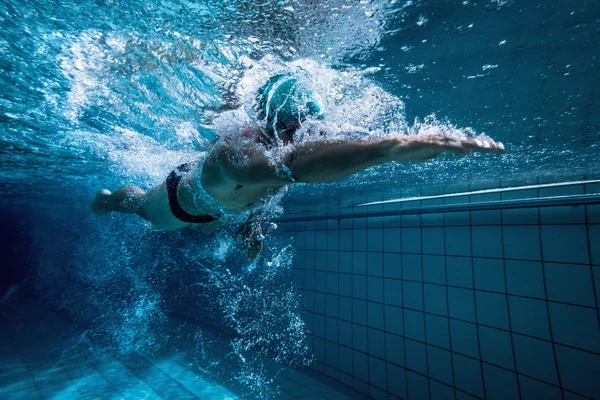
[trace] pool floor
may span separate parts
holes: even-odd
[[[12,299],[11,303],[0,305],[0,315],[2,327],[0,331],[0,399],[211,399],[230,400],[247,398],[239,390],[231,389],[199,372],[194,366],[192,352],[196,344],[180,333],[159,350],[148,356],[137,355],[113,356],[94,351],[88,340],[80,340],[83,331],[77,328],[65,317],[31,299]],[[367,398],[326,377],[307,369],[299,370],[284,367],[276,376],[273,385],[279,389],[272,399],[326,399],[331,400],[360,399]],[[226,343],[214,333],[203,329],[201,334],[213,343]],[[187,329],[197,332],[199,327],[187,324]]]

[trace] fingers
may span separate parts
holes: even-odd
[[[429,159],[443,152],[449,152],[459,156],[466,156],[473,152],[496,153],[504,152],[505,146],[500,142],[496,142],[492,139],[486,136],[470,137],[464,137],[452,135],[432,134],[418,135],[412,141],[418,143],[422,146],[421,150],[426,156],[420,155],[411,159],[420,161]],[[407,146],[401,144],[396,147],[401,151]],[[401,159],[401,157],[396,158]]]
[[[467,149],[471,151],[484,152],[488,152],[495,153],[504,151],[504,145],[500,142],[496,142],[490,138],[482,137],[477,138],[469,138],[461,140],[462,148]]]
[[[486,137],[468,138],[452,138],[443,139],[443,146],[447,149],[445,150],[459,156],[465,156],[471,154],[472,152],[499,153],[504,151],[504,145],[500,142],[496,142],[490,138]]]

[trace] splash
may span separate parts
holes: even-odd
[[[252,395],[265,399],[277,392],[272,386],[273,374],[273,363],[283,365],[309,365],[312,360],[307,342],[307,330],[302,318],[298,292],[293,284],[290,271],[294,252],[291,246],[276,245],[264,250],[268,253],[254,264],[252,269],[246,269],[244,273],[235,273],[223,265],[219,265],[207,270],[206,282],[198,283],[209,296],[212,306],[222,312],[224,325],[232,329],[234,335],[230,341],[231,359],[235,366],[232,370],[236,381],[246,387]]]
[[[294,252],[290,244],[267,236],[265,253],[254,264],[245,261],[240,244],[231,242],[235,225],[227,226],[215,237],[203,238],[192,232],[161,232],[130,216],[114,215],[102,219],[72,208],[43,210],[38,217],[45,213],[56,216],[50,225],[38,226],[32,234],[39,257],[35,285],[44,298],[67,312],[84,330],[77,341],[85,344],[91,352],[119,357],[154,354],[164,348],[170,338],[177,337],[171,313],[187,313],[194,318],[231,334],[226,343],[229,352],[224,355],[221,346],[217,346],[193,323],[187,323],[193,333],[192,363],[201,373],[234,383],[251,398],[268,398],[277,393],[271,382],[279,369],[292,365],[307,365],[311,359],[297,291],[290,271]],[[270,219],[282,212],[279,195],[270,204],[265,214]],[[52,232],[61,229],[61,240],[57,242]],[[266,223],[264,232],[268,234],[276,226]],[[84,221],[81,226],[68,224],[73,219]]]
[[[169,339],[161,334],[161,329],[158,327],[164,326],[167,322],[166,316],[160,305],[161,298],[155,294],[146,294],[133,299],[131,303],[118,310],[118,314],[110,320],[111,324],[107,327],[112,337],[111,340],[118,344],[118,350],[120,355],[137,354],[145,354],[156,350]],[[143,340],[139,339],[142,336]]]
[[[406,107],[412,99],[395,96],[389,85],[381,85],[390,61],[379,59],[387,34],[400,31],[414,7],[413,29],[428,30],[439,23],[413,1],[377,0],[350,2],[345,0],[256,2],[246,1],[143,2],[83,0],[72,4],[39,0],[26,3],[7,0],[0,11],[0,38],[1,68],[0,121],[5,129],[0,137],[0,159],[6,196],[27,198],[36,222],[31,236],[37,252],[37,292],[86,327],[86,340],[115,355],[155,353],[169,338],[170,314],[176,312],[207,325],[219,327],[231,335],[228,340],[229,352],[224,358],[200,330],[193,333],[195,365],[205,373],[218,374],[227,366],[227,374],[246,387],[250,397],[267,398],[273,394],[271,360],[278,365],[308,365],[312,361],[297,291],[290,273],[294,248],[267,235],[263,256],[251,264],[244,259],[239,244],[232,241],[235,225],[247,216],[242,214],[213,238],[203,238],[192,232],[160,232],[131,216],[114,215],[103,219],[88,215],[87,204],[97,188],[135,184],[145,188],[161,183],[174,166],[197,158],[217,140],[232,136],[240,146],[239,130],[261,123],[255,108],[256,92],[272,74],[290,72],[318,97],[326,120],[307,119],[297,133],[297,141],[376,138],[392,134],[439,134],[470,137],[476,132],[433,117],[407,122]],[[412,166],[386,166],[336,184],[336,188],[379,183],[451,181],[456,170],[469,168],[469,159]],[[281,214],[284,196],[316,192],[300,185],[275,196],[265,213],[266,222]],[[414,87],[430,84],[430,64],[399,62],[415,80]],[[420,43],[398,45],[399,56],[405,57],[421,50]],[[480,161],[469,170],[487,175],[496,166]],[[508,6],[511,0],[489,0],[484,6],[496,9]],[[275,148],[268,155],[275,161],[280,155]],[[507,155],[508,166],[518,164]]]
[[[282,200],[287,193],[283,190],[272,198],[265,211],[265,232],[267,236],[263,255],[253,263],[245,261],[239,244],[231,241],[236,224],[242,222],[248,215],[238,215],[214,237],[203,239],[183,233],[164,234],[154,230],[143,221],[133,222],[130,216],[111,216],[100,224],[86,213],[82,219],[88,228],[64,226],[64,221],[54,221],[69,233],[72,243],[56,248],[47,228],[34,233],[40,247],[46,249],[40,260],[38,283],[55,302],[89,326],[88,335],[106,350],[121,355],[150,353],[162,347],[168,339],[169,311],[184,312],[231,333],[227,370],[236,382],[244,387],[249,396],[267,398],[277,393],[271,382],[277,371],[272,366],[309,365],[312,361],[298,294],[290,271],[294,252],[290,244],[272,239],[267,233],[277,227],[267,223],[283,213]],[[72,96],[65,117],[84,122],[104,101],[116,106],[107,108],[116,118],[102,120],[104,134],[87,136],[83,131],[73,132],[109,162],[109,170],[113,176],[124,176],[131,183],[151,185],[161,181],[173,165],[199,156],[203,129],[218,133],[218,140],[232,139],[234,144],[244,146],[244,139],[239,136],[240,129],[261,123],[256,110],[256,92],[269,76],[283,72],[292,73],[319,97],[326,120],[307,119],[297,133],[297,141],[372,138],[393,134],[428,134],[469,135],[473,133],[432,118],[410,124],[406,122],[403,102],[374,83],[369,76],[371,72],[349,67],[337,71],[321,61],[305,58],[287,61],[272,54],[257,60],[241,60],[247,69],[231,90],[242,106],[235,110],[205,115],[206,119],[200,123],[187,122],[178,114],[164,111],[162,116],[150,113],[152,118],[162,124],[144,128],[133,112],[117,118],[117,111],[124,111],[122,99],[112,103],[116,80],[102,81],[107,73],[113,80],[115,73],[88,71],[95,79],[72,73]],[[201,371],[219,376],[223,357],[206,342],[204,336],[196,335],[195,365]],[[56,265],[62,254],[75,254],[60,270]],[[276,147],[268,153],[272,160],[277,159],[285,148]],[[194,150],[180,148],[185,140],[196,141]],[[126,52],[126,44],[114,45],[111,51]],[[95,38],[89,46],[105,46],[106,40],[98,42]],[[86,57],[107,52],[86,50]],[[80,83],[94,83],[84,89],[76,89]],[[172,127],[168,142],[163,130]],[[66,69],[78,71],[74,62]],[[150,73],[139,66],[141,75]],[[172,287],[179,288],[175,297]],[[109,57],[99,63],[110,63]]]

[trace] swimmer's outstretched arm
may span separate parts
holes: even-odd
[[[504,146],[488,138],[460,138],[438,135],[424,135],[410,136],[401,135],[387,138],[370,140],[349,140],[330,142],[317,141],[299,144],[280,161],[290,170],[293,181],[282,176],[260,150],[248,149],[245,155],[249,161],[242,166],[232,163],[229,150],[225,149],[219,153],[220,165],[224,174],[230,179],[243,185],[269,186],[278,185],[282,186],[292,183],[322,183],[335,181],[377,165],[392,162],[408,162],[425,161],[443,153],[448,152],[463,156],[475,152],[489,152],[496,153],[504,151]]]
[[[463,156],[475,152],[501,152],[505,149],[502,143],[496,143],[492,139],[484,137],[476,138],[460,138],[438,135],[429,135],[402,136],[364,141],[315,142],[302,145],[293,151],[286,165],[292,172],[296,182],[317,183],[329,182],[341,179],[370,167],[391,162],[412,162],[425,161],[443,153],[448,152]]]

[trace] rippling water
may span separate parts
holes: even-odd
[[[330,102],[328,112],[333,116],[353,107],[364,120],[357,125],[374,130],[388,123],[388,129],[406,126],[405,112],[400,103],[407,103],[409,119],[435,113],[442,118],[456,116],[454,123],[484,131],[513,147],[501,160],[460,161],[464,174],[458,175],[441,161],[437,173],[428,173],[425,182],[439,178],[482,178],[481,169],[493,177],[534,169],[542,173],[552,159],[558,168],[564,168],[565,160],[590,159],[584,148],[554,148],[551,138],[564,139],[564,126],[556,129],[551,125],[580,114],[565,106],[563,112],[533,109],[534,116],[509,113],[503,120],[498,118],[508,106],[524,100],[503,97],[508,103],[460,114],[461,106],[436,95],[440,88],[446,92],[482,81],[493,90],[521,84],[516,81],[498,82],[494,88],[494,68],[504,68],[505,60],[488,56],[510,47],[510,54],[527,51],[526,42],[497,47],[503,37],[510,37],[510,30],[492,36],[495,27],[488,25],[483,30],[498,50],[483,51],[477,41],[490,15],[508,11],[512,13],[535,12],[536,7],[508,1],[463,2],[462,6],[440,1],[303,1],[228,1],[144,2],[143,6],[119,1],[35,1],[25,4],[5,0],[0,11],[1,91],[0,101],[2,182],[5,194],[14,195],[16,184],[33,192],[43,192],[41,184],[77,188],[82,181],[114,184],[135,181],[141,185],[154,183],[179,160],[189,157],[193,150],[204,149],[214,134],[208,129],[217,109],[234,94],[239,95],[239,82],[245,75],[257,80],[264,75],[252,75],[252,68],[268,54],[272,69],[279,63],[305,59],[318,64],[312,82]],[[564,14],[565,39],[576,38],[580,30],[594,31],[592,21],[574,19]],[[451,64],[456,60],[463,62],[461,81],[444,81],[439,73],[456,68]],[[366,80],[374,77],[385,91],[370,94]],[[459,42],[473,43],[465,46],[446,44],[440,40],[449,33]],[[555,63],[554,69],[572,69],[574,75],[581,60],[573,59],[573,65]],[[592,115],[588,136],[597,136],[597,118]],[[535,123],[524,124],[519,119],[527,118],[546,126],[542,135]],[[389,167],[380,176],[388,179],[397,169]],[[531,51],[542,51],[540,43],[530,43]],[[577,100],[578,91],[572,89],[568,101]],[[388,118],[373,125],[372,121],[383,114]],[[433,57],[441,50],[448,62]],[[407,183],[424,181],[403,175]],[[579,161],[578,169],[585,170],[589,165]],[[422,168],[414,167],[415,176],[423,173]],[[582,15],[587,9],[572,7]],[[472,46],[472,59],[466,54]],[[358,84],[357,76],[367,78]],[[586,108],[574,103],[574,109]],[[545,28],[553,29],[551,20]]]
[[[234,376],[256,394],[267,393],[269,378],[261,369],[261,361],[246,358],[246,351],[275,351],[280,362],[309,363],[311,358],[290,271],[294,252],[287,242],[267,241],[264,257],[257,264],[246,266],[228,231],[211,240],[186,232],[166,234],[124,215],[101,219],[88,213],[87,204],[96,189],[133,183],[146,188],[161,181],[173,167],[208,149],[217,132],[235,132],[240,125],[255,122],[252,106],[255,91],[273,72],[295,71],[322,100],[327,119],[324,123],[332,135],[360,137],[427,130],[486,133],[508,145],[506,154],[494,157],[482,155],[461,159],[446,157],[426,164],[381,166],[334,185],[342,194],[365,188],[543,176],[559,180],[561,175],[598,173],[598,57],[600,11],[594,2],[529,2],[514,0],[449,1],[381,0],[146,1],[137,3],[117,0],[29,1],[2,0],[0,10],[0,184],[2,199],[28,228],[36,261],[36,288],[44,297],[88,324],[87,334],[120,354],[151,351],[164,343],[166,316],[171,309],[211,310],[216,320],[236,335],[230,346],[239,364]],[[280,205],[301,198],[313,201],[327,194],[331,187],[298,186],[272,208],[273,215],[283,212]],[[242,111],[218,112],[233,99],[239,102]]]
[[[348,56],[363,56],[379,41],[390,3],[381,1],[350,5],[343,1],[316,2],[232,1],[178,2],[156,1],[137,5],[116,1],[53,2],[36,1],[27,3],[4,2],[1,12],[0,48],[2,52],[1,97],[2,122],[1,149],[3,181],[25,183],[34,191],[39,183],[69,185],[71,180],[92,179],[100,174],[121,173],[130,179],[159,176],[173,166],[173,157],[179,159],[184,156],[167,153],[202,149],[213,134],[204,128],[217,108],[225,103],[241,77],[255,61],[269,53],[284,61],[300,55],[328,63],[338,62]]]

